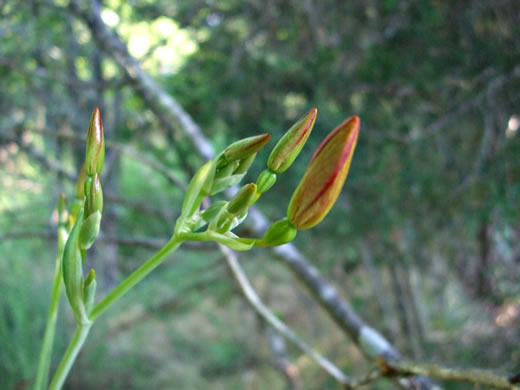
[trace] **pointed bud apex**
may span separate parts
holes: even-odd
[[[96,274],[94,269],[90,269],[90,270],[85,279],[83,290],[83,300],[87,313],[90,313],[94,303],[96,287],[97,285],[96,278]]]
[[[289,205],[288,216],[292,224],[298,229],[305,229],[315,226],[325,217],[335,203],[347,176],[358,137],[360,125],[360,120],[358,116],[353,116],[342,123],[326,137],[317,150],[308,166],[305,174],[292,197]]]
[[[243,139],[234,143],[227,147],[224,153],[225,160],[229,162],[240,160],[244,159],[249,156],[256,153],[266,145],[270,139],[271,135],[267,133],[260,135],[251,137]]]
[[[80,172],[76,182],[75,193],[76,198],[79,199],[83,199],[85,195],[85,183],[87,176],[85,169],[85,164],[83,164],[80,170]]]
[[[91,115],[87,139],[85,163],[85,170],[88,175],[100,174],[103,167],[105,152],[105,146],[102,121],[99,108],[96,107]]]
[[[88,216],[95,212],[99,211],[101,214],[103,207],[103,196],[102,189],[98,173],[91,180],[87,180],[89,191],[87,195],[85,207],[85,212],[86,216]]]
[[[277,246],[285,244],[289,242],[293,241],[297,233],[297,230],[289,221],[287,217],[272,224],[265,233],[262,241],[262,245],[269,246]]]
[[[269,170],[264,170],[259,176],[257,180],[258,191],[256,191],[260,194],[262,194],[268,191],[276,182],[277,178],[277,174]]]
[[[267,165],[270,170],[276,173],[281,173],[288,169],[296,159],[306,142],[313,128],[317,115],[317,109],[313,108],[290,128],[280,140],[270,154]]]
[[[241,213],[247,210],[255,199],[257,188],[256,184],[251,183],[242,187],[235,195],[230,201],[227,207],[228,212],[234,215]]]

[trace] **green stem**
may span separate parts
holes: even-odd
[[[153,256],[143,264],[122,282],[100,301],[94,308],[90,314],[89,319],[92,323],[94,321],[113,304],[159,265],[160,265],[166,256],[178,248],[184,240],[175,235],[170,241]]]
[[[60,298],[62,274],[61,260],[63,256],[63,252],[64,240],[66,240],[66,233],[61,235],[59,231],[58,236],[58,253],[56,258],[56,262],[53,285],[47,321],[39,359],[37,374],[34,387],[34,390],[43,390],[46,388],[48,381],[48,375],[52,353],[55,330]]]
[[[76,358],[80,351],[90,331],[91,323],[86,324],[78,324],[72,339],[57,369],[53,379],[49,387],[49,390],[60,390],[64,383]]]
[[[182,243],[184,239],[174,235],[171,240],[153,256],[149,259],[130,275],[99,302],[97,306],[91,312],[89,318],[89,322],[77,325],[74,335],[66,351],[50,385],[49,390],[60,390],[77,356],[85,341],[91,326],[94,321],[120,298],[157,267],[169,254],[177,249]]]

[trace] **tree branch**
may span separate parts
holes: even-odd
[[[314,360],[315,362],[340,383],[349,388],[352,381],[338,368],[334,364],[318,353],[304,341],[295,334],[285,323],[278,319],[261,300],[245,274],[238,261],[236,254],[228,248],[220,244],[219,247],[225,258],[227,263],[247,300],[257,313],[271,325],[274,329],[285,337],[301,350]]]

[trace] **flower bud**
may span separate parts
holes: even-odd
[[[293,241],[297,233],[297,230],[289,221],[287,217],[272,224],[267,230],[264,235],[262,244],[266,246],[276,246],[285,244],[289,242]]]
[[[77,320],[80,321],[85,315],[84,311],[82,285],[83,279],[82,264],[82,256],[78,244],[80,231],[82,223],[83,211],[81,211],[65,245],[62,264],[64,282],[67,296],[72,309]]]
[[[239,214],[247,210],[255,198],[257,187],[253,182],[242,187],[235,195],[230,201],[227,207],[228,212],[234,215]]]
[[[267,144],[271,137],[269,133],[259,135],[255,136],[246,138],[236,142],[227,147],[224,153],[224,157],[227,162],[230,162],[244,159],[249,156],[256,153],[261,149]]]
[[[258,194],[262,194],[268,191],[276,182],[277,178],[277,174],[267,169],[262,172],[259,176],[256,183],[258,187],[258,191],[257,189]]]
[[[335,203],[347,176],[359,133],[360,121],[359,116],[353,116],[343,122],[325,138],[315,153],[300,183],[293,194],[288,210],[288,218],[297,229],[305,229],[315,226],[325,217]]]
[[[80,249],[85,250],[89,249],[93,244],[99,233],[100,228],[101,216],[101,211],[95,211],[86,218],[81,225],[81,227],[78,241],[78,245]]]
[[[301,118],[287,131],[274,148],[269,157],[267,164],[270,170],[275,173],[282,173],[290,167],[300,153],[310,134],[314,125],[317,115],[317,109],[313,108],[305,115]]]
[[[89,128],[87,138],[85,164],[85,168],[87,175],[92,175],[101,173],[103,167],[105,152],[105,146],[102,121],[100,111],[98,107],[96,107],[93,112],[90,119]]]
[[[99,175],[95,174],[92,180],[87,179],[86,184],[87,182],[88,191],[86,200],[85,205],[85,212],[86,216],[88,216],[95,212],[99,211],[101,214],[103,207],[103,195]]]

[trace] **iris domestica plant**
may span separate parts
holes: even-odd
[[[205,208],[201,206],[204,198],[212,196],[238,184],[242,181],[258,153],[270,140],[270,134],[263,134],[243,139],[232,144],[201,167],[190,181],[173,233],[168,243],[103,298],[95,305],[96,275],[92,268],[84,275],[87,253],[99,233],[103,207],[103,195],[100,177],[103,166],[105,151],[104,134],[100,111],[97,107],[92,114],[89,126],[84,164],[78,177],[74,198],[69,211],[66,206],[64,196],[60,197],[58,211],[59,217],[58,250],[54,285],[35,387],[38,390],[46,388],[61,284],[63,280],[68,301],[77,323],[76,330],[49,385],[52,390],[61,389],[74,362],[85,341],[94,322],[126,293],[157,267],[185,241],[213,241],[238,251],[246,251],[256,246],[265,247],[282,245],[293,240],[298,231],[313,227],[327,215],[339,195],[347,176],[359,133],[360,119],[355,115],[342,123],[325,138],[313,156],[301,181],[294,193],[287,210],[287,216],[272,224],[261,238],[240,237],[232,231],[246,219],[250,207],[266,192],[272,188],[280,175],[292,165],[309,137],[317,117],[317,109],[312,109],[292,126],[274,147],[267,161],[267,166],[254,183],[244,184],[229,201],[220,200]]]

